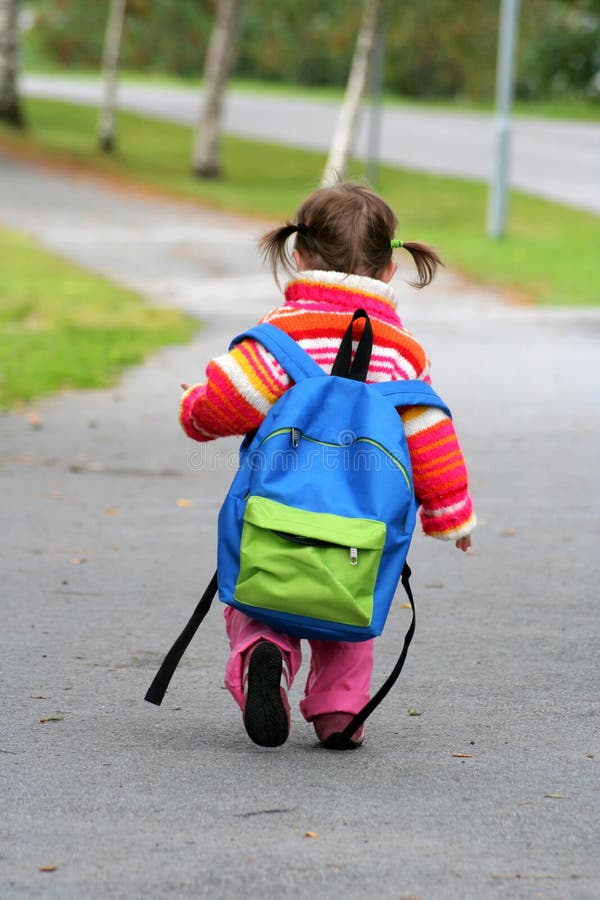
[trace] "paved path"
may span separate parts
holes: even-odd
[[[272,752],[251,745],[221,681],[227,649],[218,607],[197,636],[160,710],[141,700],[165,650],[189,614],[214,566],[215,515],[235,465],[235,440],[197,447],[180,435],[175,421],[180,381],[197,378],[207,357],[225,347],[230,336],[275,302],[275,291],[253,254],[256,225],[192,208],[108,191],[91,182],[33,169],[0,158],[0,220],[36,235],[44,246],[202,316],[206,324],[189,345],[165,350],[129,373],[114,390],[66,393],[35,406],[42,423],[17,414],[0,417],[2,456],[0,495],[4,509],[0,643],[4,700],[0,731],[1,797],[0,894],[4,900],[72,900],[273,897],[313,900],[329,897],[440,900],[594,900],[600,895],[598,690],[598,480],[598,312],[543,311],[505,306],[495,295],[448,275],[421,295],[398,283],[403,317],[431,351],[436,382],[453,408],[468,459],[480,523],[471,557],[417,535],[411,555],[418,612],[416,637],[401,682],[369,723],[367,744],[351,755],[321,751],[296,711],[288,745]],[[390,670],[407,624],[407,611],[396,608],[377,649],[376,682]],[[300,681],[293,689],[294,708],[301,695]]]
[[[523,191],[600,214],[600,124],[518,117],[514,119],[512,184]],[[388,106],[382,111],[381,161],[419,171],[447,174],[486,181],[490,178],[494,138],[493,118],[488,114],[416,109]],[[329,146],[339,107],[336,101],[262,95],[231,91],[226,100],[225,127],[229,133],[291,145],[326,150]],[[120,86],[119,97],[123,108],[186,124],[197,122],[201,96],[199,90],[125,83]],[[63,76],[27,76],[23,83],[25,92],[33,96],[45,96],[97,104],[100,93],[98,81],[69,79]],[[357,156],[365,157],[367,144],[367,116],[363,117],[356,143]]]

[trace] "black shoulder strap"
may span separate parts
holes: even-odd
[[[410,602],[412,613],[411,623],[405,636],[403,648],[394,668],[382,686],[376,693],[354,717],[349,724],[343,731],[330,735],[325,744],[326,748],[333,749],[346,750],[353,746],[351,739],[353,735],[378,705],[383,701],[397,680],[403,668],[411,641],[415,632],[416,618],[414,602],[409,580],[412,572],[406,562],[401,577],[401,581]]]
[[[330,374],[355,380],[366,382],[373,344],[373,332],[369,317],[364,309],[357,309],[354,314],[351,321],[344,334]],[[353,328],[354,322],[361,318],[365,318],[365,325],[355,353],[352,359]]]
[[[207,614],[217,590],[217,574],[216,571],[202,597],[185,627],[168,652],[145,696],[145,700],[156,705],[160,705],[175,670],[199,626]]]

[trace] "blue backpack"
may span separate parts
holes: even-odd
[[[258,325],[235,338],[231,347],[247,338],[258,341],[275,357],[294,383],[272,407],[258,429],[242,441],[239,468],[219,513],[217,571],[188,625],[166,658],[145,699],[160,704],[170,677],[218,588],[218,599],[281,632],[301,638],[360,642],[381,634],[398,583],[401,579],[413,608],[413,618],[398,665],[384,686],[353,721],[349,737],[384,696],[398,676],[414,631],[414,609],[406,557],[416,522],[416,504],[404,426],[396,407],[431,406],[450,412],[428,383],[412,380],[366,384],[373,340],[372,329],[366,311],[357,309],[345,333],[330,376],[287,334],[271,324]],[[353,355],[353,324],[358,318],[366,319],[362,334]]]

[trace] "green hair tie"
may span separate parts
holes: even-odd
[[[390,242],[392,250],[393,249],[398,248],[402,248],[403,244],[402,240],[398,239],[392,239]]]

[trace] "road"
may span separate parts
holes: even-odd
[[[292,688],[293,725],[289,741],[281,750],[263,750],[248,742],[238,711],[222,686],[227,648],[219,604],[201,627],[159,710],[141,699],[163,655],[186,619],[214,568],[216,514],[235,467],[237,440],[197,446],[182,436],[176,422],[180,381],[200,378],[207,358],[224,350],[230,338],[277,302],[277,292],[254,252],[257,224],[43,170],[0,156],[0,220],[29,233],[55,252],[202,318],[204,325],[189,345],[164,350],[131,371],[112,390],[66,393],[36,404],[37,419],[18,413],[1,416],[0,499],[4,514],[0,646],[4,683],[0,746],[2,793],[0,884],[1,900],[236,900],[321,900],[333,896],[387,900],[594,900],[600,896],[598,686],[599,499],[596,473],[600,428],[598,401],[598,310],[544,310],[507,306],[498,296],[447,273],[422,293],[395,279],[400,311],[431,354],[435,384],[452,407],[467,458],[480,522],[472,556],[416,535],[411,552],[418,629],[400,682],[369,722],[366,745],[349,755],[323,751],[298,713],[303,677]],[[409,615],[397,602],[376,650],[375,683],[380,684],[397,657]]]
[[[600,215],[600,124],[544,120],[518,117],[514,119],[513,159],[511,180],[514,188]],[[489,180],[493,158],[494,126],[492,115],[481,113],[464,113],[385,106],[382,117],[381,144],[381,161],[419,171],[458,176],[478,180]],[[324,150],[328,149],[339,106],[333,101],[231,91],[227,98],[225,113],[225,129],[232,134],[295,146]],[[201,100],[201,92],[184,88],[122,83],[119,92],[121,108],[190,125],[197,121]],[[97,105],[100,95],[99,82],[92,80],[76,80],[61,76],[29,76],[23,79],[23,91],[30,96],[52,97]],[[363,117],[356,144],[357,155],[363,157],[366,151],[367,115]]]

